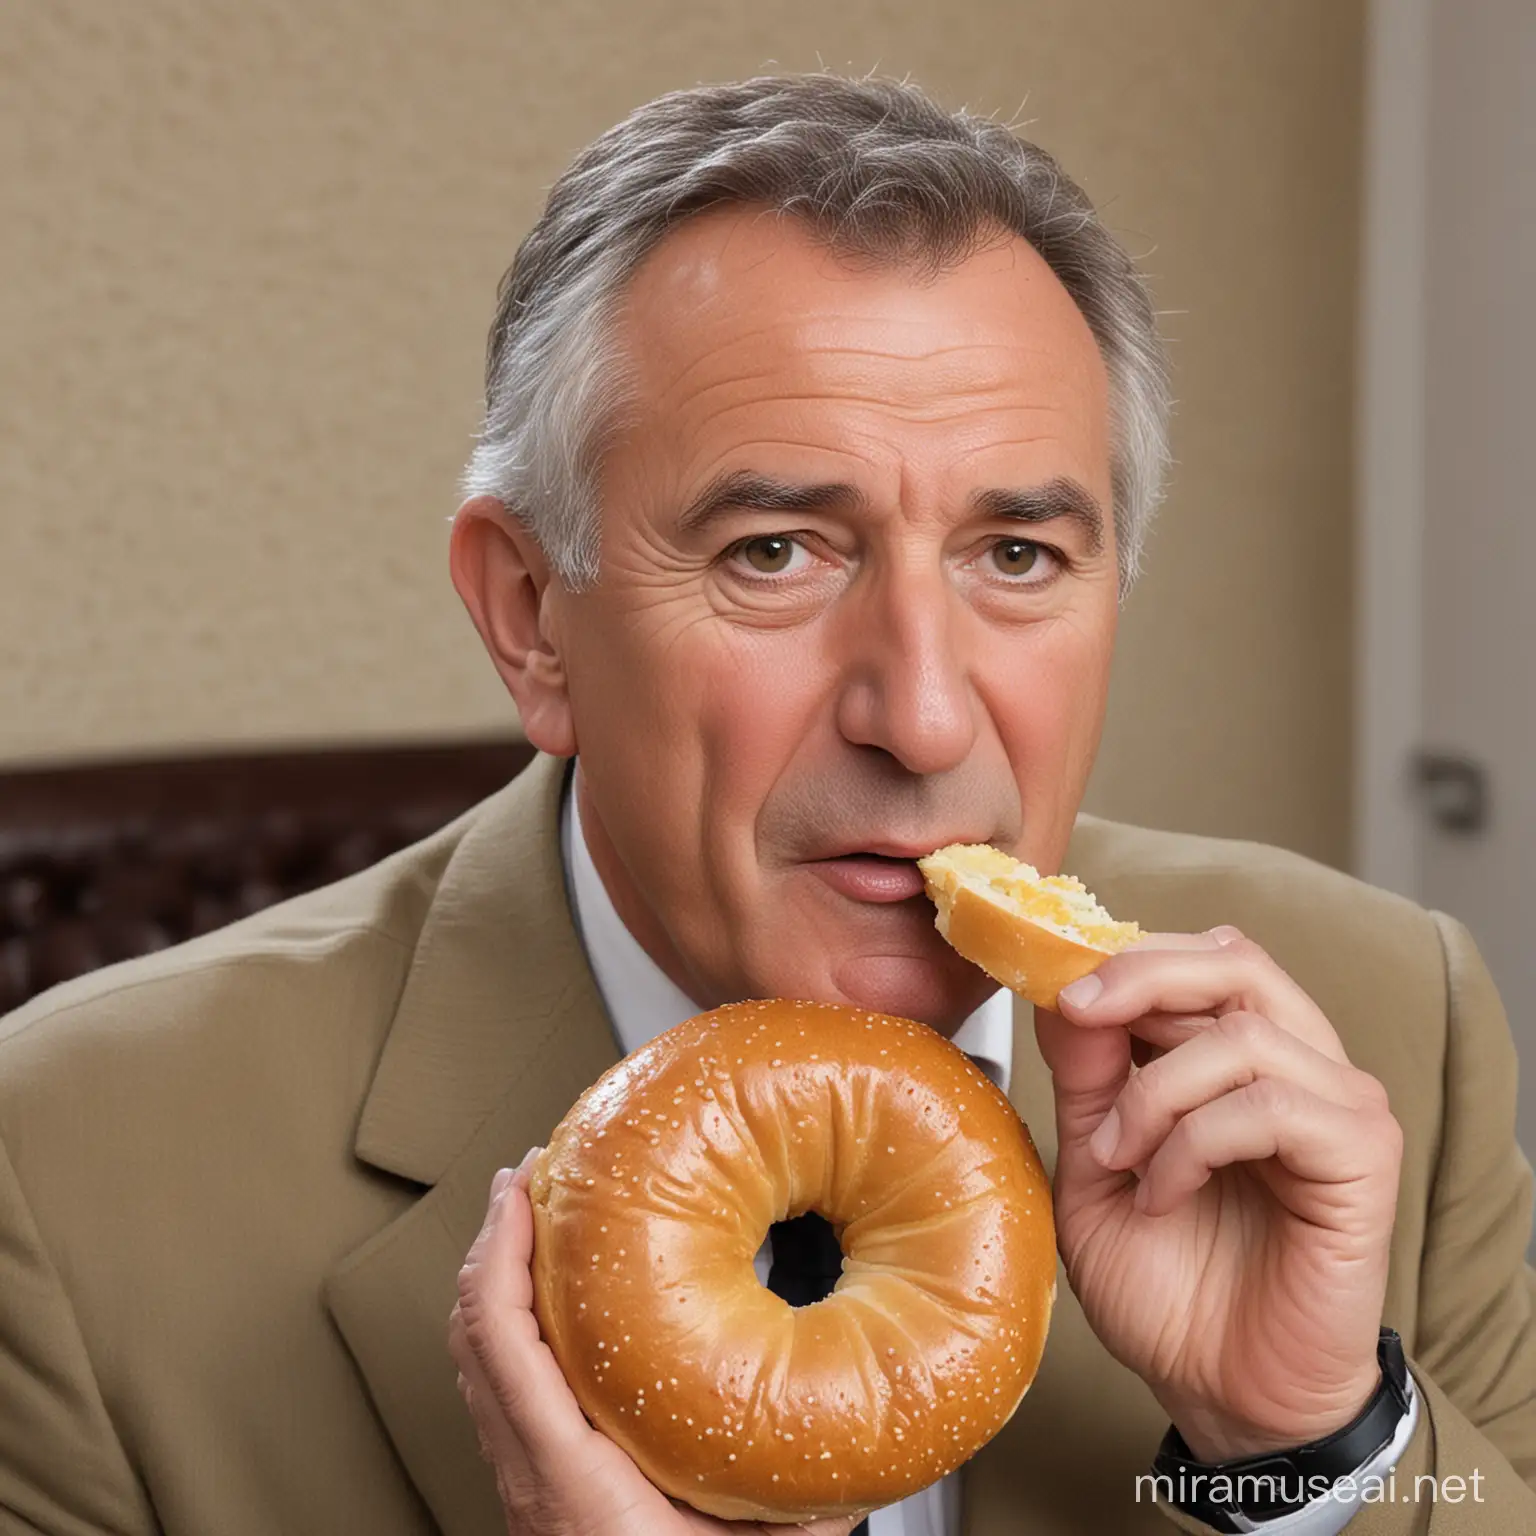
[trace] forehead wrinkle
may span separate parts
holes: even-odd
[[[812,342],[787,348],[780,355],[768,357],[749,366],[737,365],[729,369],[728,377],[704,385],[705,390],[736,381],[762,380],[799,372],[828,358],[860,362],[873,361],[899,373],[910,369],[925,369],[949,359],[980,356],[993,364],[978,382],[985,388],[1005,387],[1016,383],[1020,376],[1019,358],[1050,354],[1050,349],[1032,347],[1020,342],[1007,343],[977,340],[937,346],[918,352],[901,352],[874,346],[859,346],[837,341]],[[692,376],[733,350],[730,342],[714,347],[689,362],[661,387],[660,394],[688,388]],[[958,370],[940,370],[938,387],[944,388]],[[930,386],[930,379],[921,373],[911,383]],[[828,384],[836,378],[836,370],[829,370]]]
[[[809,442],[802,438],[764,436],[750,438],[723,448],[710,450],[702,468],[695,469],[692,464],[685,466],[681,478],[689,483],[704,483],[723,474],[745,470],[762,474],[767,478],[830,479],[842,478],[837,473],[827,476],[793,475],[771,468],[764,468],[752,459],[759,450],[787,450],[793,453],[811,452],[853,460],[869,465],[867,456],[845,445],[833,446]],[[739,457],[746,462],[726,466],[723,461]]]
[[[709,413],[721,418],[730,411],[818,405],[832,402],[877,410],[905,420],[927,422],[959,414],[1045,413],[1074,420],[1083,414],[1081,406],[1041,398],[1043,391],[1022,392],[1017,375],[1004,373],[984,379],[871,379],[867,375],[805,379],[790,375],[784,387],[774,387],[786,370],[761,365],[683,390],[674,385],[650,396],[649,412],[656,417]],[[723,406],[715,403],[721,395],[736,396]]]
[[[662,393],[685,385],[691,374],[710,365],[717,360],[722,352],[739,343],[753,341],[774,331],[780,323],[777,319],[769,318],[760,324],[739,332],[730,338],[713,345],[700,354],[686,361],[679,371],[663,387]],[[773,372],[778,365],[770,360],[740,377],[756,377]],[[665,349],[645,348],[645,355],[653,358],[661,356],[665,352],[675,352],[675,348],[669,347]]]
[[[1056,348],[1036,346],[1031,336],[1004,339],[984,334],[915,350],[860,344],[853,338],[825,334],[835,329],[899,328],[906,331],[934,329],[931,318],[904,320],[888,316],[814,317],[774,315],[764,318],[731,316],[735,323],[725,335],[713,340],[702,354],[685,358],[670,379],[657,383],[657,397],[688,390],[694,375],[764,338],[781,338],[769,355],[747,367],[731,365],[729,378],[704,385],[705,391],[733,381],[762,380],[837,357],[854,362],[872,361],[899,369],[907,365],[921,367],[952,358],[978,354],[993,363],[996,373],[986,384],[1011,383],[1019,377],[1019,365],[1002,359],[1048,355],[1059,361]],[[661,344],[634,349],[654,363],[678,354],[674,339],[686,333],[668,327]],[[631,313],[622,327],[631,333],[656,327],[637,325]]]
[[[1032,352],[1040,350],[1026,346],[1022,341],[1007,342],[977,338],[957,341],[914,351],[897,351],[888,347],[864,346],[837,340],[812,341],[796,350],[800,356],[836,355],[857,358],[874,358],[899,365],[922,364],[957,355]],[[923,328],[932,329],[931,325],[925,323]]]
[[[996,389],[915,401],[894,400],[886,396],[852,393],[792,392],[712,404],[702,393],[664,414],[687,425],[690,417],[701,417],[710,424],[723,424],[742,413],[760,413],[781,408],[814,408],[834,401],[840,406],[852,406],[885,419],[923,426],[956,425],[963,419],[973,423],[996,417],[1029,416],[1071,421],[1080,414],[1069,407],[1043,402],[1018,403],[996,399]],[[839,436],[852,432],[864,437],[871,430],[854,420],[838,424]],[[1007,442],[1039,442],[1052,433],[1008,435]],[[806,439],[803,446],[833,446]]]

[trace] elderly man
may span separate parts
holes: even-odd
[[[1526,1267],[1531,1176],[1513,1141],[1513,1051],[1495,993],[1459,926],[1280,851],[1121,827],[1077,814],[1100,733],[1118,605],[1133,577],[1165,456],[1163,370],[1144,288],[1081,194],[1046,155],[992,123],[944,113],[908,86],[810,76],[695,90],[651,102],[589,147],[559,183],[508,275],[490,345],[487,418],[451,541],[452,576],[541,756],[522,777],[454,825],[366,873],[179,949],[68,985],[9,1019],[0,1034],[0,1532],[672,1535],[729,1529],[668,1501],[582,1417],[530,1313],[531,1222],[518,1160],[617,1056],[704,1007],[755,996],[846,1001],[923,1020],[952,1037],[1010,1091],[1053,1173],[1064,1283],[1042,1374],[1010,1424],[961,1474],[867,1518],[870,1536],[1252,1530],[1309,1536],[1536,1530],[1536,1348]],[[939,939],[912,860],[953,840],[994,842],[1046,869],[1070,868],[1155,935],[1033,1018]],[[1286,1500],[1220,1483],[1260,1457]]]

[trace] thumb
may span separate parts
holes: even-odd
[[[1058,1199],[1067,1191],[1082,1193],[1096,1192],[1099,1184],[1118,1190],[1124,1183],[1124,1173],[1104,1169],[1088,1151],[1088,1142],[1130,1076],[1132,1060],[1131,1035],[1126,1028],[1097,1026],[1090,1029],[1074,1025],[1055,1012],[1037,1007],[1035,1011],[1036,1036],[1043,1060],[1052,1074],[1058,1138],[1056,1177]]]

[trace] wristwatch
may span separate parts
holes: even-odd
[[[1373,1396],[1352,1422],[1325,1438],[1289,1449],[1213,1464],[1196,1461],[1177,1429],[1170,1425],[1154,1460],[1153,1471],[1172,1504],[1221,1532],[1238,1533],[1250,1528],[1233,1517],[1256,1523],[1276,1519],[1322,1496],[1341,1478],[1357,1472],[1391,1442],[1411,1403],[1407,1369],[1400,1337],[1394,1329],[1382,1327],[1377,1348],[1382,1378]]]

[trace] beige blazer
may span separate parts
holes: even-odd
[[[505,1526],[444,1346],[458,1268],[482,1220],[492,1173],[544,1139],[580,1092],[617,1058],[615,1043],[566,907],[556,832],[562,764],[541,757],[515,782],[436,835],[356,876],[183,946],[67,983],[0,1022],[0,1532],[194,1536],[497,1536]],[[1481,1474],[1459,1503],[1374,1505],[1349,1526],[1356,1536],[1536,1531],[1536,1343],[1526,1245],[1532,1177],[1513,1140],[1515,1055],[1497,997],[1466,933],[1454,923],[1279,850],[1136,829],[1082,817],[1069,861],[1113,909],[1158,930],[1236,923],[1266,946],[1325,1008],[1355,1062],[1384,1080],[1407,1138],[1386,1316],[1403,1333],[1427,1409],[1398,1473]],[[965,1531],[972,1536],[1080,1536],[1204,1529],[1135,1496],[1166,1423],[1146,1388],[1101,1348],[1064,1283],[1041,1374],[1013,1420],[964,1472]],[[1055,1155],[1050,1089],[1024,1008],[1016,1020],[1014,1095],[1049,1167]]]

